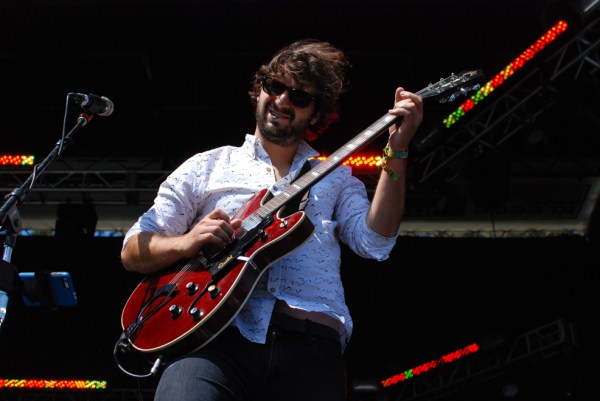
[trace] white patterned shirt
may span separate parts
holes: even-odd
[[[364,183],[354,176],[349,166],[339,166],[310,188],[309,198],[304,211],[315,227],[314,232],[304,244],[272,264],[261,277],[248,300],[232,324],[239,328],[243,336],[254,342],[265,343],[270,319],[276,299],[282,300],[292,307],[310,311],[323,312],[339,320],[342,324],[341,342],[344,349],[352,333],[353,323],[346,302],[340,273],[341,257],[340,240],[361,257],[383,260],[387,259],[396,242],[397,235],[389,238],[379,235],[367,226],[366,217],[370,204]],[[124,239],[124,245],[133,234],[142,231],[157,233],[166,236],[177,236],[185,233],[215,208],[222,208],[230,217],[257,192],[267,187],[275,196],[286,188],[298,175],[306,160],[319,154],[305,142],[300,142],[289,175],[276,182],[272,164],[258,137],[247,134],[241,147],[225,146],[194,155],[184,162],[161,184],[152,207],[144,213],[127,233]]]

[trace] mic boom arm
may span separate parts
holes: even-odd
[[[17,236],[21,229],[21,220],[17,208],[19,204],[26,200],[36,181],[52,161],[58,158],[71,142],[72,137],[78,130],[89,122],[91,116],[81,114],[73,128],[67,134],[63,125],[63,136],[43,161],[35,165],[32,173],[23,184],[4,197],[5,201],[0,207],[0,230],[6,230],[2,261],[7,263],[0,264],[0,268],[9,270],[3,270],[0,274],[0,323],[1,329],[7,309],[10,292],[16,270],[10,263]],[[90,103],[83,107],[90,107],[89,113],[96,112],[100,115],[111,115],[114,105],[109,99],[92,95]],[[67,105],[66,116],[70,99],[75,96],[84,96],[80,94],[69,93],[67,97]]]

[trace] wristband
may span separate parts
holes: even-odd
[[[384,157],[394,159],[404,159],[408,158],[408,150],[396,151],[395,151],[390,148],[389,141],[383,150]]]
[[[377,167],[389,174],[392,179],[393,180],[397,180],[399,177],[397,173],[387,166],[387,162],[388,158],[384,156],[376,163]]]

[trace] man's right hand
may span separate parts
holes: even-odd
[[[215,209],[201,220],[188,232],[180,236],[170,237],[163,236],[159,234],[147,232],[141,232],[131,237],[121,253],[121,260],[124,267],[129,271],[147,274],[155,272],[171,265],[184,258],[191,258],[198,254],[200,250],[206,247],[219,250],[228,245],[234,238],[236,230],[241,227],[242,220],[238,219],[230,220],[229,216],[221,209]]]
[[[184,257],[190,258],[198,254],[201,249],[208,246],[212,249],[222,249],[232,242],[234,238],[236,230],[241,226],[242,220],[238,219],[230,220],[229,216],[221,209],[215,209],[201,220],[186,234],[181,237],[181,247]]]

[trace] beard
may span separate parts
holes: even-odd
[[[271,110],[263,104],[259,104],[256,110],[255,116],[260,133],[268,141],[281,146],[296,146],[310,125],[309,119],[297,122],[296,122],[294,113],[292,112],[288,115],[290,123],[284,126],[278,124],[277,121],[273,122],[268,122],[268,118]],[[270,107],[276,109],[275,105],[271,103]]]

